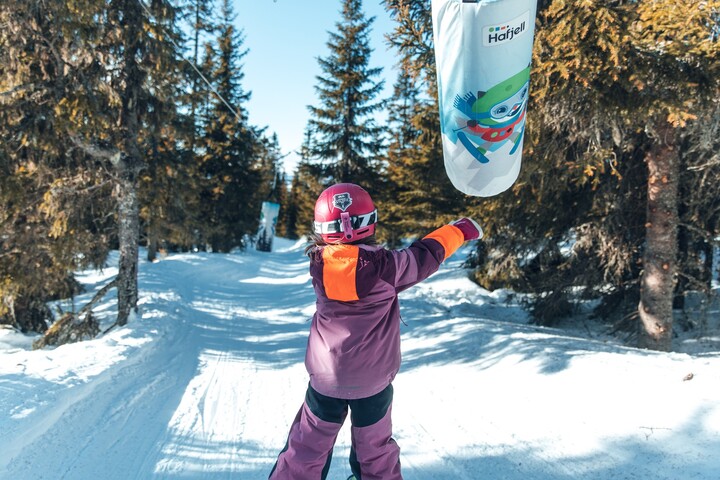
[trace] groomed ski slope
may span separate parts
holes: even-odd
[[[304,395],[307,379],[303,364],[304,350],[314,299],[302,246],[277,238],[273,253],[249,251],[230,254],[177,254],[140,266],[141,314],[123,328],[117,328],[95,340],[41,351],[27,350],[32,338],[0,329],[0,479],[83,479],[266,479]],[[461,251],[426,282],[402,294],[404,365],[395,383],[394,424],[406,480],[479,479],[536,480],[589,479],[718,480],[720,472],[720,355],[697,342],[682,344],[688,353],[661,354],[620,347],[597,337],[592,341],[564,331],[527,326],[525,314],[508,292],[489,293],[467,280]],[[346,424],[338,440],[329,479],[344,479],[348,476],[349,430]],[[80,305],[117,272],[111,267],[80,275],[89,292],[75,302]],[[110,323],[114,314],[111,298],[98,312]]]

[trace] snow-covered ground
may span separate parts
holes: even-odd
[[[314,299],[301,244],[277,239],[272,254],[251,250],[230,254],[177,254],[140,266],[141,317],[92,341],[37,351],[28,349],[33,338],[3,328],[0,335],[0,478],[16,480],[55,479],[265,479],[285,441],[288,428],[304,397],[307,379],[302,361]],[[524,312],[507,292],[487,292],[469,281],[461,267],[462,251],[429,280],[402,294],[404,365],[395,382],[394,427],[406,480],[479,479],[537,480],[720,479],[720,355],[717,306],[708,308],[706,338],[679,337],[675,345],[680,353],[662,354],[622,347],[597,331],[590,340],[582,333],[529,326]],[[329,478],[344,480],[348,475],[349,431],[346,425],[339,437]],[[117,272],[110,266],[103,271],[85,272],[80,278],[89,291],[75,302],[79,306]],[[112,297],[98,311],[107,324],[114,316]]]

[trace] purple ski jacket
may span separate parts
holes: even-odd
[[[398,293],[418,283],[437,271],[441,263],[464,243],[463,231],[452,225],[445,225],[404,249],[390,250],[377,246],[345,244],[320,246],[311,251],[310,272],[317,299],[306,351],[305,365],[310,376],[310,384],[317,392],[330,397],[348,399],[366,398],[382,391],[394,378],[400,367],[400,312]]]

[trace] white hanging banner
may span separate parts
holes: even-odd
[[[487,197],[501,193],[513,185],[520,172],[529,90],[530,68],[536,11],[536,0],[432,0],[432,13],[444,161],[448,177],[457,189],[469,195]]]
[[[266,201],[262,203],[260,220],[256,243],[256,250],[269,252],[272,251],[272,245],[279,213],[280,205],[277,203]]]

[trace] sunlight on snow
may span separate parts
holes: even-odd
[[[251,449],[246,445],[261,445],[274,450],[278,437],[277,428],[271,428],[272,423],[284,424],[284,419],[275,418],[271,412],[278,408],[273,402],[280,400],[257,394],[266,386],[288,385],[285,379],[290,375],[301,376],[301,365],[294,365],[286,369],[259,369],[253,359],[231,354],[226,351],[208,349],[200,353],[197,372],[187,385],[181,400],[168,425],[168,438],[155,468],[155,473],[187,475],[194,472],[240,472],[245,469],[254,470],[253,465],[266,465],[273,460],[259,455],[257,449]]]
[[[243,279],[238,282],[242,283],[254,283],[270,285],[287,284],[300,285],[308,282],[312,279],[309,274],[303,274],[292,277],[288,277],[282,278],[275,277],[257,276],[253,278]]]

